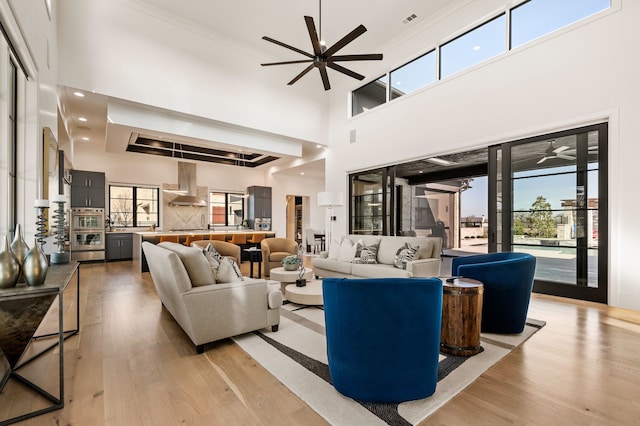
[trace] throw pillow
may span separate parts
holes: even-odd
[[[215,249],[211,243],[208,243],[206,247],[202,251],[211,255],[211,256],[219,262],[223,259],[223,256]]]
[[[364,246],[360,251],[360,263],[367,264],[377,264],[377,246]]]
[[[419,246],[413,247],[408,243],[405,243],[397,252],[394,261],[394,267],[401,269],[406,269],[406,264],[408,261],[412,261],[415,257],[416,252],[419,250]]]
[[[178,243],[163,242],[158,244],[158,245],[176,253],[182,262],[191,281],[191,286],[199,286],[212,284],[214,282],[214,278],[210,266],[201,249],[197,249],[193,247],[187,247]]]
[[[216,280],[217,283],[228,283],[242,281],[238,276],[234,269],[233,265],[231,260],[227,258],[223,258],[217,271]]]
[[[338,260],[339,258],[341,245],[340,244],[337,240],[333,240],[329,246],[328,259],[333,260]]]
[[[349,239],[345,238],[342,242],[340,246],[340,252],[338,260],[344,262],[352,263],[355,257],[357,249],[357,245],[354,245]]]
[[[234,272],[238,278],[242,281],[244,281],[244,278],[241,271],[239,266],[235,260],[230,258],[228,258],[232,265]]]

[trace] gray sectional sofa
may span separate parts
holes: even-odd
[[[335,258],[335,249],[330,257],[331,248],[323,252],[318,257],[314,257],[312,261],[316,276],[323,277],[359,277],[366,278],[389,277],[438,277],[440,273],[442,239],[438,237],[404,237],[361,235],[347,235],[342,238],[347,239],[354,245],[359,242],[361,247],[377,247],[375,263],[359,263],[360,259],[356,257],[350,260],[348,256]],[[407,243],[412,247],[418,247],[414,259],[404,263],[405,268],[396,267],[395,262],[398,251]]]

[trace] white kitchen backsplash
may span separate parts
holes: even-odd
[[[172,230],[206,229],[209,222],[207,207],[185,206],[170,206],[169,202],[179,195],[165,191],[178,190],[178,184],[163,184],[161,222],[163,230],[167,231]],[[208,201],[208,187],[197,186],[196,188],[198,197]]]

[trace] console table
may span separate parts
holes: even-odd
[[[0,426],[7,425],[59,409],[64,407],[64,341],[79,332],[80,322],[79,312],[80,296],[80,278],[79,263],[75,261],[67,264],[49,266],[46,279],[42,286],[28,286],[23,283],[9,289],[0,289],[0,312],[2,320],[0,324],[0,409]],[[34,361],[50,351],[58,346],[58,367],[59,391],[58,396],[53,395],[21,374],[21,370]],[[16,402],[6,404],[2,402],[12,398],[6,391],[2,392],[9,381],[16,381],[50,402],[48,406],[21,414],[11,413],[11,409]],[[76,320],[75,329],[64,330],[64,306],[63,295],[69,284],[75,278],[76,286],[75,314]],[[57,295],[58,302],[57,310],[58,320],[58,332],[40,335],[34,335],[49,310],[53,305]],[[43,340],[48,338],[53,341],[50,345],[39,348],[38,352],[30,354],[27,349],[34,340]],[[14,415],[4,419],[3,415]]]

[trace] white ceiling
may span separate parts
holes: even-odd
[[[268,1],[238,0],[224,2],[205,0],[123,0],[136,7],[152,11],[169,19],[179,20],[189,25],[195,25],[218,36],[224,42],[233,44],[258,57],[261,62],[302,59],[301,55],[261,39],[262,35],[267,36],[311,53],[311,45],[303,17],[312,16],[324,40],[330,46],[362,23],[368,31],[341,50],[340,54],[359,53],[381,53],[381,47],[416,31],[420,24],[427,25],[431,18],[435,17],[470,0],[397,0],[393,1],[373,0],[351,0],[347,1],[329,0],[322,1],[322,18],[321,26],[318,19],[319,5],[317,0],[272,0]],[[107,111],[108,97],[85,92],[85,96],[80,98],[73,95],[74,89],[63,87],[60,91],[60,104],[65,127],[73,143],[83,143],[82,138],[88,138],[91,142],[104,141],[107,133]],[[304,165],[284,168],[280,173],[299,175],[302,170],[307,177],[324,178],[324,160],[316,160]],[[317,146],[311,143],[303,143],[303,156],[317,157]],[[193,139],[182,135],[185,142],[197,143],[211,147],[211,141]],[[402,23],[405,18],[413,14],[418,16],[409,23]],[[159,137],[176,137],[155,131]],[[279,164],[293,159],[285,157]],[[87,118],[86,122],[79,121],[81,117]],[[228,149],[233,147],[216,144]]]

